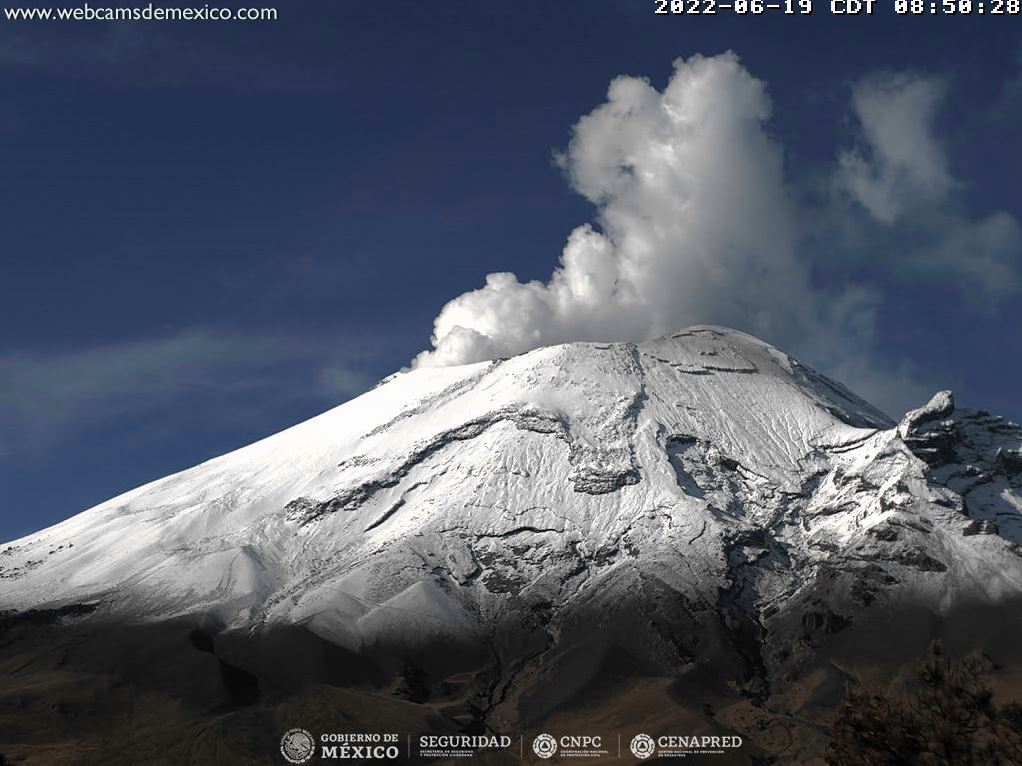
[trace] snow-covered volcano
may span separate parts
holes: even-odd
[[[745,335],[715,328],[697,328],[639,346],[576,344],[545,348],[510,360],[399,373],[364,395],[283,433],[120,496],[36,535],[14,542],[3,554],[3,607],[24,607],[46,601],[96,599],[148,617],[211,609],[228,622],[335,614],[366,619],[365,609],[405,606],[465,625],[506,597],[508,589],[491,587],[500,580],[517,581],[516,591],[554,597],[529,566],[567,557],[591,575],[631,560],[626,544],[647,560],[660,556],[660,549],[681,551],[702,527],[767,528],[778,522],[770,502],[739,507],[737,497],[712,500],[705,492],[733,490],[735,482],[749,482],[769,493],[796,493],[821,467],[819,453],[861,442],[891,424],[880,412],[775,350]],[[694,462],[707,471],[702,488],[686,463]],[[535,551],[529,556],[503,555],[522,546]]]
[[[18,611],[94,603],[100,613],[143,622],[197,614],[218,630],[297,624],[352,653],[411,652],[442,644],[484,647],[497,666],[478,706],[489,723],[533,718],[556,708],[612,651],[623,651],[649,673],[677,677],[709,666],[739,693],[763,698],[831,637],[871,616],[920,609],[938,619],[961,607],[997,606],[1022,594],[1022,430],[982,411],[957,409],[947,391],[897,424],[844,388],[757,339],[722,327],[698,326],[644,344],[572,344],[543,348],[508,360],[398,373],[353,401],[258,443],[126,493],[49,529],[0,547],[0,609]],[[561,692],[541,696],[535,689],[555,679]]]

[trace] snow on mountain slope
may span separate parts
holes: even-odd
[[[994,601],[1022,593],[1021,430],[982,412],[957,410],[946,393],[898,424],[843,388],[761,341],[725,328],[699,326],[644,344],[572,344],[540,349],[514,358],[454,368],[423,368],[396,374],[359,398],[260,442],[127,493],[48,529],[0,547],[0,610],[98,601],[108,613],[142,619],[201,613],[228,627],[296,622],[349,649],[491,635],[527,614],[538,647],[515,655],[525,665],[584,622],[579,616],[671,600],[677,613],[722,615],[733,644],[762,643],[775,627],[815,614],[806,630],[829,632],[875,601],[921,600],[941,611],[964,601]],[[619,639],[668,664],[688,662],[683,636],[654,622]],[[751,666],[783,663],[784,657],[757,649]]]

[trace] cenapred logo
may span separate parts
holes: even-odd
[[[742,737],[735,735],[720,736],[716,735],[662,735],[655,738],[644,733],[640,733],[632,738],[629,746],[633,755],[640,760],[645,760],[655,755],[661,757],[713,756],[724,755],[729,750],[742,748],[743,743]]]
[[[292,728],[286,732],[281,739],[280,751],[285,760],[293,764],[302,764],[307,762],[314,756],[316,744],[314,737],[310,732],[300,728]]]
[[[557,743],[555,738],[551,735],[546,733],[542,733],[533,740],[532,749],[537,756],[543,759],[548,759],[557,753]]]
[[[652,756],[655,752],[656,744],[652,737],[646,734],[642,733],[634,736],[630,743],[630,750],[635,757],[641,759],[646,759]]]

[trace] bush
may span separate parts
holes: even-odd
[[[940,641],[933,641],[925,658],[916,664],[914,684],[899,693],[892,690],[879,691],[857,686],[848,686],[832,730],[833,739],[826,752],[826,761],[833,766],[1017,766],[1022,763],[1022,705],[1014,702],[999,706],[994,701],[992,691],[985,681],[991,666],[979,657],[968,657],[956,664],[947,658]]]

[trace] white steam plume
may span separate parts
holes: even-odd
[[[574,188],[597,206],[599,229],[584,224],[572,232],[550,281],[521,283],[513,273],[488,274],[483,288],[460,295],[445,306],[434,322],[433,347],[417,356],[415,365],[461,364],[517,354],[543,345],[580,340],[641,340],[693,323],[712,322],[738,327],[776,341],[795,339],[817,313],[806,266],[796,259],[793,215],[784,184],[781,150],[763,130],[772,109],[763,84],[746,72],[733,52],[710,58],[699,56],[676,61],[674,74],[662,94],[642,78],[618,76],[610,85],[606,102],[576,123],[569,147],[559,159]]]

